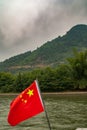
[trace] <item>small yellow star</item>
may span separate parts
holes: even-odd
[[[22,100],[23,101],[24,101],[23,97]]]
[[[20,95],[20,98],[22,98],[22,95]]]
[[[24,103],[27,103],[27,100],[24,100]]]
[[[29,89],[27,93],[29,96],[30,97],[34,95],[33,90],[31,90]]]

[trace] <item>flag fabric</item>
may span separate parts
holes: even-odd
[[[9,124],[12,126],[14,126],[25,120],[34,116],[44,111],[44,107],[40,93],[37,82],[36,80],[27,88],[13,100],[10,105],[10,110],[8,114],[8,119],[7,119]]]

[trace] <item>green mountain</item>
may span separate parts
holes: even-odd
[[[71,56],[72,54],[73,48],[77,48],[79,50],[83,50],[87,48],[87,25],[80,24],[73,27],[63,36],[59,36],[51,41],[49,41],[42,45],[42,46],[31,52],[32,51],[26,52],[26,53],[15,56],[8,59],[3,62],[0,63],[0,71],[12,71],[10,72],[18,71],[16,72],[21,71],[30,70],[35,68],[42,67],[51,66],[55,66],[62,63],[66,62],[66,58]]]

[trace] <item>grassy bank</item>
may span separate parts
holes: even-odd
[[[79,92],[75,91],[73,92],[43,92],[42,95],[67,95],[70,94],[68,95],[73,94],[87,94],[87,91],[77,91]],[[21,93],[19,93],[0,93],[0,95],[17,95]]]

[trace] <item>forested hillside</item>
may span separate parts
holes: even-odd
[[[30,51],[23,54],[18,55],[10,58],[1,63],[0,64],[0,71],[7,71],[14,72],[30,70],[37,68],[39,68],[49,66],[55,66],[66,62],[66,58],[71,56],[72,54],[73,48],[77,48],[77,50],[85,50],[87,47],[87,25],[77,25],[72,28],[63,36],[59,36],[51,41],[49,41],[44,44],[43,45],[32,52]]]
[[[14,74],[6,72],[0,72],[0,92],[20,92],[24,90],[27,87],[36,79],[38,79],[40,84],[41,91],[46,92],[51,92],[68,91],[87,91],[87,49],[86,51],[78,52],[75,50],[73,54],[73,57],[68,58],[67,61],[68,62],[67,64],[63,64],[58,66],[54,68],[49,67],[45,68],[36,69],[34,70],[22,73]]]

